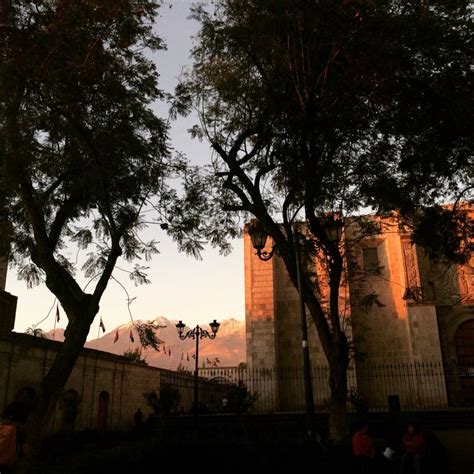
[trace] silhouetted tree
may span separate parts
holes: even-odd
[[[409,1],[257,0],[216,0],[209,9],[202,5],[194,7],[194,16],[202,25],[193,54],[196,65],[179,86],[175,112],[183,113],[195,106],[201,122],[191,130],[195,137],[207,139],[214,149],[213,164],[219,178],[225,209],[236,214],[243,212],[256,217],[274,242],[295,286],[297,282],[295,246],[300,246],[305,262],[317,253],[325,269],[330,288],[327,304],[323,304],[309,272],[304,275],[301,289],[329,364],[330,406],[330,437],[340,441],[346,433],[346,397],[350,342],[345,332],[339,292],[344,275],[344,260],[348,239],[332,240],[328,233],[328,221],[337,228],[364,209],[396,217],[415,227],[414,237],[420,240],[433,216],[439,218],[436,236],[449,244],[439,242],[434,253],[462,263],[473,249],[469,241],[473,229],[460,203],[470,195],[472,172],[472,12],[467,1]],[[309,230],[302,245],[297,234],[303,233],[300,222],[304,222]],[[359,236],[371,235],[361,220]],[[439,207],[446,199],[455,202],[451,209]]]
[[[142,357],[142,351],[140,347],[136,347],[135,349],[128,349],[124,351],[123,356],[128,359],[132,362],[148,365],[148,363],[146,360],[146,356]]]
[[[159,391],[159,396],[155,391],[144,393],[145,399],[148,405],[153,411],[155,416],[164,415],[168,415],[177,410],[178,404],[181,399],[181,395],[178,389],[169,385],[163,385]]]
[[[215,246],[222,243],[223,229],[209,225],[212,205],[207,200],[206,183],[180,154],[172,154],[168,142],[168,124],[153,112],[152,106],[166,97],[157,85],[158,73],[154,64],[145,54],[146,50],[163,50],[163,41],[152,31],[159,3],[153,0],[109,2],[98,1],[6,0],[0,6],[0,224],[8,230],[10,260],[19,266],[19,274],[30,286],[43,281],[60,302],[68,318],[64,341],[41,385],[36,406],[28,421],[28,439],[36,453],[42,433],[83,346],[117,261],[122,258],[129,262],[143,258],[148,261],[158,250],[156,241],[143,242],[138,234],[148,221],[157,222],[177,243],[178,249],[198,257],[203,245],[202,239],[210,239]],[[96,285],[85,292],[76,280],[74,263],[67,259],[66,245],[71,243],[90,252],[81,270]],[[146,268],[137,264],[130,276],[135,283],[147,283]],[[155,210],[157,217],[145,219],[143,210]],[[157,341],[145,330],[145,342],[152,345]],[[170,187],[171,180],[179,189]]]

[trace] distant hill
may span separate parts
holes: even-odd
[[[204,361],[208,367],[206,360],[213,361],[217,358],[219,367],[233,367],[246,360],[245,336],[245,322],[234,319],[222,320],[217,336],[214,340],[206,339],[199,341],[199,366],[201,367]],[[189,339],[182,341],[178,338],[177,331],[175,326],[177,322],[160,316],[154,321],[165,327],[157,332],[159,338],[164,341],[160,348],[160,353],[150,349],[142,352],[149,365],[168,369],[176,370],[180,362],[186,369],[194,370],[194,360],[192,356],[195,351],[195,340]],[[121,355],[127,350],[138,347],[138,335],[130,322],[113,329],[97,339],[86,342],[85,347]],[[56,328],[54,335],[54,341],[64,341],[64,329]],[[46,333],[48,339],[53,339],[53,330]],[[119,336],[118,342],[113,343],[117,329]],[[131,342],[129,337],[131,328],[135,343]],[[209,329],[206,324],[205,329]],[[187,327],[185,331],[191,329]]]

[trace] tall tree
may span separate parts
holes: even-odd
[[[215,245],[221,241],[221,230],[206,228],[205,184],[182,156],[172,154],[168,145],[168,125],[151,110],[165,96],[158,86],[158,71],[145,52],[164,49],[164,43],[152,30],[160,2],[150,0],[105,2],[98,0],[63,1],[49,0],[20,0],[13,2],[2,2],[0,10],[0,198],[1,220],[8,232],[11,260],[20,266],[19,275],[32,284],[43,279],[62,305],[68,318],[64,341],[41,385],[36,406],[28,421],[27,431],[29,442],[37,449],[45,427],[82,348],[118,259],[149,259],[157,250],[155,241],[143,242],[138,233],[146,225],[141,211],[155,209],[163,226],[178,244],[179,249],[197,255],[202,247],[201,239],[210,238]],[[82,249],[93,247],[82,268],[94,284],[89,293],[82,289],[75,277],[73,262],[67,260],[66,246],[72,242]],[[131,276],[137,282],[147,281],[142,267],[136,266]],[[169,186],[181,177],[183,182],[176,190]]]
[[[332,225],[340,226],[364,207],[380,213],[396,212],[415,225],[437,215],[442,229],[458,229],[449,245],[438,245],[435,254],[463,262],[469,252],[469,225],[456,204],[450,211],[438,206],[446,199],[461,200],[469,197],[472,139],[470,128],[472,109],[472,17],[467,1],[409,1],[250,0],[216,0],[211,10],[197,5],[193,15],[202,23],[194,53],[195,66],[179,87],[181,111],[195,106],[200,114],[200,124],[191,130],[195,136],[209,140],[214,150],[213,163],[226,199],[225,208],[230,212],[247,212],[257,218],[278,248],[292,281],[297,288],[295,245],[300,246],[298,222],[304,221],[309,230],[303,250],[322,257],[330,288],[327,306],[323,303],[310,274],[306,271],[301,286],[302,296],[311,315],[330,367],[330,435],[339,441],[346,433],[346,391],[350,344],[342,323],[339,293],[344,275],[344,260],[348,239],[333,241],[328,231],[328,215]],[[371,228],[360,223],[362,234],[371,233]]]

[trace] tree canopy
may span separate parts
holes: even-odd
[[[472,170],[472,134],[469,126],[472,115],[472,21],[468,1],[426,3],[418,1],[270,1],[230,0],[215,2],[215,9],[208,11],[201,5],[193,11],[203,25],[194,51],[195,65],[186,92],[194,95],[203,125],[194,129],[195,135],[207,135],[218,155],[221,148],[235,157],[234,168],[226,178],[225,186],[233,191],[239,206],[250,211],[255,202],[247,186],[261,193],[264,203],[275,201],[274,196],[264,196],[264,189],[279,193],[285,209],[304,208],[306,220],[332,210],[349,214],[365,209],[381,212],[397,211],[414,219],[415,211],[446,202],[469,198]],[[236,169],[253,179],[244,185]],[[215,161],[226,172],[230,165],[219,160]],[[283,210],[282,219],[287,219],[289,214]],[[465,253],[456,255],[461,260],[466,258]]]
[[[166,223],[166,229],[177,241],[181,249],[197,255],[203,246],[199,238],[203,238],[206,206],[202,199],[203,185],[184,157],[171,153],[168,141],[168,125],[151,108],[166,97],[158,86],[158,73],[155,65],[145,54],[146,50],[164,49],[163,41],[152,32],[153,20],[158,6],[156,2],[122,2],[106,5],[101,2],[25,2],[13,3],[2,12],[7,21],[2,28],[0,83],[1,124],[0,128],[2,221],[6,221],[10,230],[11,256],[18,263],[25,263],[19,274],[33,284],[39,281],[47,265],[53,265],[64,277],[60,285],[69,283],[74,268],[62,252],[68,240],[75,242],[81,250],[98,243],[82,268],[88,278],[100,273],[119,255],[129,261],[143,257],[147,260],[157,251],[156,241],[142,242],[137,233],[144,225],[143,210],[151,205],[158,213],[156,220]],[[170,187],[170,180],[182,177],[186,177],[180,190]],[[97,292],[101,292],[109,276],[105,276],[97,287]],[[142,274],[138,267],[132,275],[138,282]]]

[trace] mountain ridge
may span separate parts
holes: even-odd
[[[222,320],[216,339],[211,340],[208,338],[199,340],[199,367],[206,366],[235,367],[246,360],[245,341],[245,322],[232,318]],[[178,365],[187,370],[194,370],[195,339],[180,340],[175,326],[178,321],[170,320],[163,316],[159,316],[152,321],[165,327],[156,331],[158,337],[162,342],[159,353],[152,349],[145,349],[141,351],[148,365],[177,371]],[[99,350],[119,355],[123,355],[126,350],[133,350],[139,347],[138,340],[138,335],[133,325],[146,320],[135,320],[137,321],[122,324],[104,333],[99,337],[86,342],[85,347]],[[64,328],[55,328],[54,339],[58,341],[64,340]],[[53,339],[53,329],[46,333],[46,338]],[[190,330],[190,327],[186,326],[184,333]],[[129,338],[131,330],[134,342]],[[118,340],[114,342],[117,332]],[[202,327],[209,330],[208,325]]]

